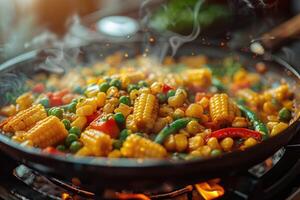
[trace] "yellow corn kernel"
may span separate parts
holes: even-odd
[[[189,122],[186,127],[186,130],[190,133],[194,135],[197,133],[205,130],[205,128],[199,124],[196,120],[193,120]]]
[[[163,158],[167,156],[167,152],[163,146],[152,141],[148,139],[142,137],[135,134],[130,134],[126,139],[121,149],[121,152],[124,157],[133,158]]]
[[[106,103],[110,103],[111,104],[115,107],[118,106],[119,102],[119,99],[114,97],[111,98],[106,100]]]
[[[289,100],[286,100],[282,102],[283,106],[288,109],[291,110],[293,109],[293,101]]]
[[[257,93],[250,89],[242,89],[237,92],[237,96],[246,100],[247,103],[248,101],[251,106],[255,106],[260,105],[261,101],[261,99],[258,93]]]
[[[199,135],[197,135],[188,139],[188,145],[189,151],[193,151],[204,145],[205,143],[204,139]]]
[[[202,68],[200,69],[190,69],[185,71],[183,75],[183,77],[188,85],[193,85],[205,88],[209,87],[211,84],[212,75],[211,71],[207,68]]]
[[[93,114],[96,110],[95,111],[91,105],[86,105],[81,107],[77,109],[76,110],[76,115],[81,116],[88,116]]]
[[[0,115],[3,115],[8,117],[11,116],[15,115],[17,111],[16,108],[16,106],[12,104],[11,105],[5,106],[0,109]]]
[[[129,95],[130,98],[133,102],[136,98],[137,100],[137,98],[139,95],[139,91],[135,89],[131,91]]]
[[[208,139],[207,144],[207,145],[211,147],[212,151],[214,149],[221,149],[221,147],[217,139],[218,138],[212,137]]]
[[[25,141],[27,141],[31,144],[36,147],[44,148],[55,145],[61,142],[67,137],[68,133],[68,132],[65,128],[64,124],[60,121],[60,119],[55,116],[50,116],[36,123],[36,125],[27,132],[24,137],[25,137]]]
[[[206,129],[202,132],[196,134],[200,136],[203,138],[204,140],[210,133],[211,135],[211,129]]]
[[[288,84],[283,84],[279,86],[279,87],[265,91],[264,94],[267,95],[271,96],[275,98],[279,101],[281,102],[282,100],[286,99],[290,96],[290,92]]]
[[[132,131],[133,132],[137,132],[138,130],[138,129],[134,120],[134,116],[132,115],[128,115],[128,117],[126,119],[126,128]]]
[[[90,85],[95,84],[99,81],[98,80],[96,77],[91,77],[93,76],[89,77],[88,77],[86,81],[86,85]]]
[[[277,110],[275,104],[274,106],[271,102],[267,101],[269,102],[265,102],[263,105],[263,111],[267,114],[274,114],[276,111]]]
[[[118,158],[122,157],[121,151],[116,149],[112,151],[108,154],[108,158]]]
[[[200,116],[202,117],[198,118],[200,119],[202,123],[204,123],[209,121],[209,116],[204,114]]]
[[[132,72],[125,74],[121,76],[122,87],[123,85],[126,88],[129,84],[133,84],[139,82],[137,81],[144,80],[145,78],[145,73],[141,72]]]
[[[173,134],[169,136],[168,136],[164,142],[164,144],[163,144],[166,149],[171,152],[175,151],[176,149],[176,145],[174,136]]]
[[[186,134],[175,134],[174,136],[176,147],[176,151],[178,152],[182,152],[186,150],[188,146],[188,140]]]
[[[280,122],[268,122],[267,125],[268,129],[272,130],[274,126],[278,124]]]
[[[203,108],[207,108],[209,105],[209,99],[206,97],[205,97],[201,98],[202,99],[198,102]]]
[[[248,126],[249,124],[246,118],[242,117],[235,117],[232,123],[232,127],[243,128],[249,127]]]
[[[132,112],[133,108],[125,104],[121,103],[120,102],[118,109],[117,107],[114,111],[115,113],[120,112],[124,115],[125,118]]]
[[[158,107],[158,102],[155,96],[151,94],[148,94],[144,93],[140,95],[136,101],[135,100],[133,114],[135,123],[139,129],[146,129],[148,130],[152,128],[157,117]]]
[[[175,96],[169,97],[168,100],[168,104],[173,107],[176,108],[181,107],[184,103],[185,102],[187,97],[186,93],[182,92],[177,92],[177,90]]]
[[[221,146],[224,151],[230,151],[232,149],[234,142],[235,141],[231,138],[229,137],[227,137],[223,139],[220,143]]]
[[[115,108],[113,104],[109,103],[106,103],[103,108],[103,112],[107,113],[108,114],[113,112]]]
[[[90,129],[86,130],[81,134],[80,140],[84,145],[84,147],[88,148],[91,152],[93,156],[106,156],[111,152],[112,148],[112,140],[109,135],[106,134],[96,130]]]
[[[15,134],[12,138],[13,141],[20,143],[24,142],[25,138],[26,131],[18,131],[16,132],[15,133]]]
[[[176,118],[181,118],[185,116],[185,113],[182,109],[178,108],[176,109],[175,110],[173,114],[173,117]]]
[[[23,110],[18,113],[9,120],[3,127],[3,131],[7,132],[24,131],[28,130],[34,126],[37,122],[47,117],[46,111],[42,105],[38,104],[39,105],[34,105],[31,107],[25,110]]]
[[[90,105],[94,111],[97,109],[97,99],[95,98],[84,98],[80,99],[76,106],[76,110],[80,108],[81,107],[88,105]]]
[[[162,92],[163,84],[164,83],[158,82],[154,82],[150,87],[152,94],[157,94]]]
[[[209,157],[211,153],[212,150],[211,147],[207,146],[209,145],[203,145],[205,146],[201,146],[195,151],[199,151],[200,155],[203,157]]]
[[[279,122],[279,117],[275,115],[268,115],[267,117],[268,121],[273,122]]]
[[[253,138],[249,137],[251,138],[249,138],[244,141],[244,145],[242,145],[246,148],[253,146],[257,144],[257,141]]]
[[[106,93],[108,97],[114,97],[118,98],[119,96],[119,91],[117,87],[111,86],[107,91]]]
[[[172,116],[173,112],[174,112],[173,108],[167,105],[162,105],[159,109],[159,116],[164,117],[168,116]]]
[[[287,128],[288,128],[289,125],[286,123],[281,122],[277,124],[273,127],[273,128],[270,135],[273,136],[274,136],[281,132]]]
[[[105,105],[106,97],[106,93],[102,92],[100,92],[97,94],[96,101],[97,105],[99,108],[104,106]]]
[[[239,70],[235,73],[233,77],[233,81],[236,83],[237,82],[242,82],[247,79],[247,75],[248,75],[247,71],[243,69],[242,69],[240,70]]]
[[[234,109],[233,104],[230,100],[227,94],[221,93],[223,94],[216,94],[212,97],[210,98],[210,102],[209,106],[210,110],[210,115],[212,119],[212,121],[217,122],[220,124],[227,124],[232,122],[235,116],[234,115]]]
[[[189,117],[201,118],[201,117],[203,113],[203,109],[201,105],[199,104],[193,103],[189,105],[185,112],[185,114],[188,118]]]
[[[32,106],[33,101],[34,101],[32,93],[28,92],[26,93],[25,93],[20,96],[16,99],[16,103],[18,108],[18,110],[24,110]]]
[[[165,118],[163,117],[159,117],[161,118],[157,118],[157,120],[156,120],[153,128],[153,132],[156,133],[157,133],[161,130],[168,124],[168,120],[166,116]]]
[[[87,118],[84,116],[80,116],[76,118],[71,124],[72,128],[74,126],[82,130],[83,130],[87,123]]]

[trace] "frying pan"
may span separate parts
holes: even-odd
[[[69,181],[74,177],[78,178],[83,186],[94,192],[102,192],[101,188],[124,189],[134,189],[138,190],[155,189],[165,184],[174,188],[181,185],[195,183],[209,178],[220,177],[238,172],[261,162],[289,143],[292,138],[296,136],[300,127],[299,116],[299,108],[297,107],[296,115],[289,127],[280,134],[243,151],[236,151],[216,157],[204,159],[186,160],[161,160],[147,159],[143,160],[131,159],[113,159],[88,157],[76,158],[72,156],[49,155],[41,153],[39,149],[22,147],[5,136],[0,133],[0,150],[4,152],[19,162],[42,173],[64,180]],[[277,57],[273,56],[266,60],[262,57],[256,57],[249,53],[233,52],[217,47],[202,46],[199,44],[194,43],[185,45],[177,52],[178,56],[196,54],[204,54],[213,58],[221,58],[227,56],[238,56],[242,63],[248,63],[244,66],[252,70],[255,63],[259,61],[264,61],[267,65],[271,77],[276,75],[284,79],[295,87],[296,100],[298,106],[300,105],[299,88],[300,75],[294,68],[284,61]],[[3,74],[11,73],[16,74],[23,73],[30,76],[36,73],[44,62],[46,57],[45,51],[39,50],[27,53],[0,65],[0,79]],[[106,45],[94,43],[80,48],[81,53],[78,57],[80,61],[85,63],[99,59],[116,51],[121,50],[127,53],[131,56],[141,53],[141,43],[137,42],[128,44],[127,43]]]

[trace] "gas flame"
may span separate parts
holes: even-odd
[[[195,187],[201,196],[206,200],[212,200],[220,197],[224,195],[225,192],[223,187],[222,186],[217,183],[219,183],[219,179],[215,180],[217,181],[213,180],[206,182],[204,182],[196,184],[195,183]]]
[[[152,200],[149,197],[143,194],[126,193],[125,193],[116,193],[117,199],[124,200],[132,199],[141,200]]]

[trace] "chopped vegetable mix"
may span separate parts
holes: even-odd
[[[181,57],[177,63],[174,59],[169,57],[156,67],[152,62],[150,68],[140,67],[150,62],[142,58],[126,61],[117,53],[92,66],[73,70],[62,76],[52,75],[34,78],[26,83],[28,90],[19,96],[15,96],[14,104],[10,104],[0,108],[0,115],[8,117],[0,123],[1,132],[16,142],[26,146],[40,148],[42,152],[58,155],[94,156],[114,158],[165,158],[181,160],[219,156],[225,153],[248,148],[280,133],[287,128],[295,115],[295,95],[289,85],[283,81],[274,79],[268,82],[266,69],[263,74],[259,71],[251,72],[242,67],[247,65],[231,57],[211,62],[207,57],[202,55]],[[180,66],[180,72],[175,71],[172,66]]]

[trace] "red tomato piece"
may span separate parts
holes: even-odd
[[[163,84],[162,91],[164,93],[166,93],[170,90],[174,88],[166,84]]]
[[[32,89],[33,92],[38,93],[42,93],[45,89],[45,85],[43,83],[39,83],[35,85]]]
[[[43,150],[44,153],[48,153],[54,155],[61,155],[65,154],[61,152],[56,149],[57,148],[51,147],[47,147],[44,149]]]
[[[58,91],[54,93],[53,92],[53,96],[61,97],[61,98],[65,95],[69,93],[70,93],[69,89],[64,89],[59,91]]]
[[[63,102],[61,97],[53,96],[49,98],[50,102],[50,106],[52,107],[56,106],[60,106],[64,103]]]
[[[98,118],[93,121],[90,125],[90,128],[93,129],[98,130],[109,135],[110,135],[111,138],[117,138],[119,135],[119,129],[117,124],[113,118],[111,118],[105,121],[102,121],[100,115]]]
[[[87,116],[86,115],[87,121],[88,125],[89,124],[94,121],[94,120],[100,116],[101,112],[99,111],[96,112],[91,115]]]

